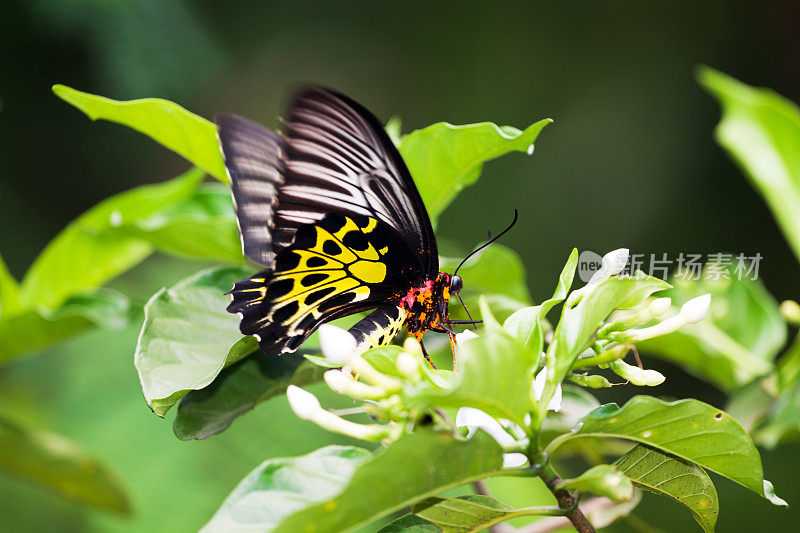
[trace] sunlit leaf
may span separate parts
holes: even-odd
[[[130,127],[146,135],[178,154],[221,181],[228,182],[216,135],[216,128],[213,123],[188,111],[175,103],[163,99],[149,98],[126,101],[119,101],[79,91],[63,85],[53,85],[53,92],[60,98],[84,112],[92,120],[103,119]]]
[[[564,310],[561,318],[555,329],[553,341],[548,347],[548,358],[553,361],[553,367],[548,371],[546,387],[542,397],[543,402],[549,401],[556,387],[565,377],[580,354],[587,348],[596,331],[613,310],[634,307],[656,292],[670,287],[667,283],[656,278],[639,273],[635,276],[613,277],[591,287],[587,287],[588,291],[575,306]]]
[[[577,249],[573,249],[559,277],[558,283],[552,297],[538,305],[520,309],[507,318],[503,325],[503,329],[520,344],[529,348],[535,353],[540,353],[543,349],[543,340],[542,321],[550,310],[566,298],[573,281],[578,259]]]
[[[531,351],[519,345],[504,333],[485,330],[480,336],[459,344],[457,373],[450,378],[450,387],[444,390],[429,385],[427,388],[420,387],[411,400],[422,404],[456,408],[466,406],[477,408],[495,417],[510,420],[522,425],[526,413],[530,411],[531,405],[528,395],[535,358]]]
[[[33,263],[22,281],[21,296],[22,302],[29,307],[40,306],[55,309],[71,296],[91,290],[139,263],[153,251],[152,245],[139,237],[124,235],[116,229],[143,220],[165,207],[188,198],[193,193],[203,174],[195,169],[181,176],[163,183],[137,187],[104,200],[74,220],[51,241]]]
[[[299,386],[320,381],[325,369],[305,359],[299,354],[289,354],[279,357],[267,357],[262,354],[257,354],[223,370],[211,384],[200,390],[191,391],[179,401],[173,427],[177,437],[183,440],[207,438],[226,429],[234,419],[252,409],[256,404],[283,393],[290,384]],[[254,337],[244,337],[252,340],[252,351],[258,349]]]
[[[552,121],[544,118],[522,131],[509,126],[499,126],[489,122],[457,126],[446,123],[438,123],[413,132],[403,138],[399,149],[415,181],[434,225],[438,217],[463,188],[474,183],[478,178],[485,162],[513,151],[532,153],[533,144],[541,130]]]
[[[653,493],[670,497],[687,507],[692,513],[696,520],[707,533],[713,532],[719,512],[719,504],[716,490],[707,473],[696,464],[667,455],[653,448],[643,445],[637,445],[615,463],[616,469],[625,475],[638,487]]]
[[[732,390],[770,372],[773,367],[772,362],[786,341],[786,324],[779,311],[777,302],[766,290],[761,282],[739,277],[731,266],[720,271],[724,273],[720,279],[702,279],[696,280],[673,277],[670,281],[674,288],[663,294],[673,299],[675,309],[691,298],[707,293],[711,293],[711,305],[706,318],[698,323],[686,325],[676,332],[637,343],[640,350],[674,362],[726,390]]]
[[[218,532],[231,533],[241,531],[271,531],[292,514],[335,497],[347,486],[357,469],[371,458],[370,451],[355,447],[329,446],[300,457],[267,460],[245,477],[225,500],[220,508],[201,531],[205,533]]]
[[[586,415],[572,432],[555,438],[547,447],[547,452],[552,453],[562,444],[572,439],[584,437],[611,437],[637,441],[697,464],[735,481],[759,494],[764,496],[764,484],[761,458],[752,441],[742,427],[728,414],[698,400],[688,399],[669,403],[647,396],[636,396],[620,408],[615,404],[607,404]]]
[[[131,512],[130,504],[120,483],[99,463],[80,449],[76,444],[62,436],[44,431],[25,428],[9,421],[0,419],[0,469],[12,475],[48,489],[62,496],[80,503],[127,514]]]
[[[617,502],[630,500],[633,496],[633,487],[630,481],[621,473],[613,467],[609,465],[597,465],[575,478],[563,480],[557,485],[557,489],[578,490],[582,492],[589,492],[599,496],[603,496]]]
[[[481,431],[468,440],[457,439],[451,435],[420,432],[406,435],[357,469],[344,490],[339,494],[291,516],[282,522],[276,530],[288,532],[303,531],[313,525],[317,533],[351,531],[426,497],[498,472],[502,466],[502,453],[494,439]]]
[[[93,294],[76,295],[70,298],[54,311],[48,311],[44,309],[24,311],[6,318],[0,316],[0,363],[8,361],[20,356],[43,348],[94,327],[109,328],[121,328],[127,325],[131,314],[130,302],[123,294],[107,289],[99,289]]]
[[[137,222],[125,228],[127,233],[138,236],[146,240],[160,251],[182,257],[220,260],[240,263],[244,261],[232,205],[230,190],[227,186],[215,183],[202,185],[191,196],[180,202],[176,202],[148,218]]]
[[[754,88],[711,68],[703,67],[698,71],[698,81],[721,103],[723,116],[715,131],[717,141],[742,169],[753,185],[765,199],[796,256],[800,261],[800,109],[793,103],[769,89]]]
[[[134,360],[146,401],[155,413],[162,416],[182,397],[190,390],[202,389],[211,383],[222,369],[252,353],[254,346],[246,341],[238,342],[242,337],[239,328],[239,319],[225,310],[231,298],[223,294],[232,287],[233,282],[245,277],[253,272],[238,266],[203,271],[168,289],[161,289],[145,305],[145,319],[136,349]]]
[[[6,264],[0,256],[0,319],[4,315],[10,315],[16,312],[20,306],[19,297],[20,288],[18,283],[8,270]]]

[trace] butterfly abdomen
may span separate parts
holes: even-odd
[[[357,350],[360,353],[374,347],[386,345],[395,337],[406,320],[407,312],[404,308],[393,303],[383,305],[371,313],[348,330],[356,338]]]

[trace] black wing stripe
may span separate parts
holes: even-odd
[[[218,134],[227,172],[230,178],[236,217],[244,254],[249,260],[264,266],[271,265],[274,255],[271,245],[271,234],[274,221],[274,211],[279,189],[284,180],[282,160],[284,156],[283,141],[274,132],[240,117],[229,115],[221,115],[216,118]]]

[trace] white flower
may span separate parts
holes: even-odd
[[[366,425],[354,423],[343,419],[335,414],[323,409],[314,395],[294,385],[290,385],[287,389],[287,398],[293,411],[299,418],[311,421],[324,429],[364,440],[379,440],[389,435],[388,427],[381,425]]]
[[[467,329],[456,334],[456,344],[460,344],[470,339],[479,337],[474,331]]]
[[[418,379],[420,374],[420,368],[419,361],[412,354],[405,352],[401,352],[397,357],[396,362],[395,360],[396,367],[401,375],[414,381]]]
[[[346,330],[330,324],[322,324],[319,329],[319,335],[322,354],[330,361],[335,364],[343,365],[349,363],[355,358],[359,356],[357,352],[357,345],[355,337]]]
[[[681,308],[679,313],[659,323],[649,327],[624,331],[617,334],[613,335],[613,339],[622,342],[636,342],[671,333],[688,324],[692,324],[698,322],[704,318],[708,311],[711,298],[710,294],[706,294],[687,301]]]
[[[536,401],[540,401],[546,384],[547,368],[543,368],[536,376],[533,383],[534,395]],[[558,384],[552,398],[551,399],[548,404],[547,409],[556,412],[560,411],[562,398],[562,391],[561,384]]]
[[[657,298],[652,301],[648,307],[649,315],[653,318],[657,318],[659,317],[668,311],[671,305],[671,298],[667,297]]]
[[[659,372],[655,370],[645,369],[630,365],[621,360],[615,360],[609,364],[610,368],[618,375],[633,384],[639,386],[655,386],[659,385],[665,381],[665,377]]]
[[[370,399],[374,400],[383,398],[388,394],[385,390],[379,387],[371,386],[360,382],[352,378],[349,374],[337,369],[332,369],[324,373],[324,380],[333,391],[339,394],[343,394],[358,400]]]
[[[586,286],[594,285],[601,282],[623,271],[628,262],[629,254],[629,249],[625,248],[620,248],[607,253],[603,256],[600,270],[596,271],[590,279]]]
[[[488,433],[501,447],[508,448],[517,444],[517,440],[503,428],[500,422],[481,410],[470,407],[461,407],[457,413],[456,418],[456,427],[468,427],[468,438],[472,437],[479,428]],[[524,465],[527,461],[527,457],[521,453],[514,452],[504,454],[503,467],[516,467]]]
[[[294,385],[289,385],[287,389],[286,394],[289,403],[292,410],[299,419],[311,420],[316,412],[322,408],[317,398],[312,394]]]
[[[688,301],[681,307],[680,314],[688,324],[697,323],[705,317],[709,309],[711,300],[711,294],[704,294]]]

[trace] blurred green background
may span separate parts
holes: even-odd
[[[0,9],[0,253],[18,279],[42,248],[67,222],[106,196],[139,184],[162,181],[187,169],[186,162],[131,130],[107,123],[94,123],[50,93],[53,82],[119,99],[166,97],[209,119],[218,111],[236,112],[274,127],[288,86],[301,80],[324,84],[351,95],[383,118],[401,116],[404,132],[436,122],[468,123],[486,120],[522,127],[547,116],[556,120],[539,138],[533,159],[517,153],[487,165],[480,183],[466,191],[441,219],[440,236],[467,248],[508,221],[514,206],[520,210],[520,223],[505,241],[524,258],[534,299],[546,298],[571,247],[602,252],[624,246],[636,253],[762,253],[761,278],[778,300],[800,295],[800,269],[763,202],[711,138],[719,108],[695,83],[692,70],[702,62],[752,84],[770,86],[793,101],[800,101],[800,6],[784,2],[706,2],[684,9],[653,2],[509,3],[487,2],[430,3],[388,2],[308,3],[114,0],[6,0]],[[203,442],[180,442],[172,435],[171,424],[152,415],[143,401],[132,359],[139,324],[123,332],[94,332],[1,369],[0,404],[4,415],[65,434],[99,458],[123,481],[133,500],[134,516],[126,518],[82,508],[4,475],[0,476],[0,528],[12,531],[194,531],[207,520],[238,480],[264,458],[308,453],[332,438],[312,425],[289,420],[285,399],[275,400],[235,422],[230,430]],[[767,523],[779,530],[792,530],[794,511],[782,511],[721,480],[719,531],[748,531]],[[112,284],[143,302],[158,288],[199,270],[202,265],[157,256]],[[800,465],[796,447],[785,446],[764,455],[766,476],[789,503],[800,503],[800,489],[794,480]],[[669,378],[656,393],[674,397],[694,396],[722,407],[724,395],[665,362],[651,362]],[[647,496],[638,512],[666,532],[698,529],[684,508]]]

